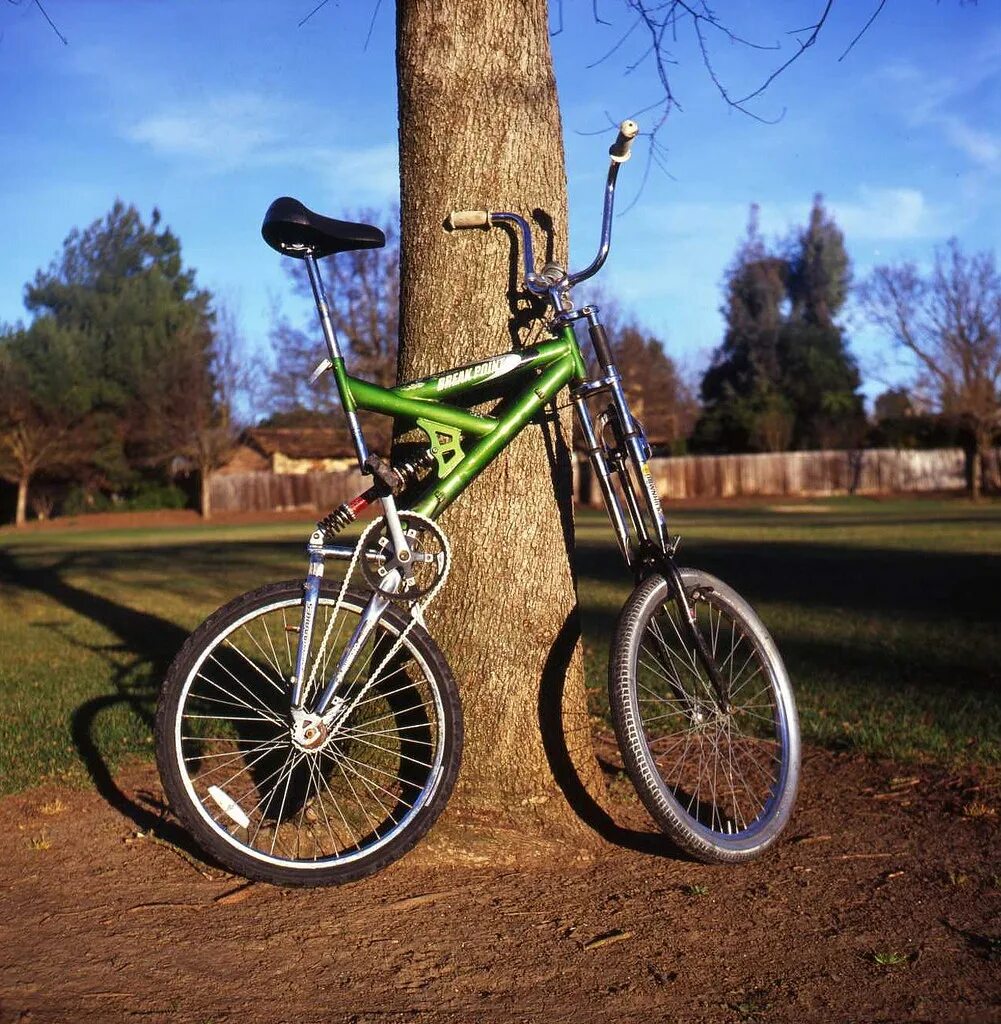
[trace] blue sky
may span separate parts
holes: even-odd
[[[155,204],[178,235],[201,283],[234,305],[249,341],[264,348],[272,303],[300,315],[278,259],[259,238],[260,219],[272,198],[287,193],[328,214],[391,203],[398,189],[392,2],[383,1],[372,23],[375,0],[332,0],[299,28],[317,0],[48,0],[45,8],[70,43],[64,47],[29,0],[0,6],[0,210],[0,321],[23,319],[22,286],[57,254],[68,231],[99,218],[118,196],[148,213]],[[720,280],[746,224],[748,205],[757,201],[766,235],[781,235],[804,220],[814,193],[821,192],[844,232],[858,278],[879,262],[908,258],[928,263],[934,246],[954,234],[970,249],[993,248],[1001,236],[1001,14],[996,3],[962,4],[957,0],[892,0],[846,59],[837,59],[875,8],[876,0],[838,0],[819,43],[770,87],[753,109],[776,124],[762,124],[725,107],[704,72],[690,38],[678,39],[675,87],[683,106],[663,130],[670,176],[654,170],[634,207],[618,220],[604,283],[665,340],[669,352],[694,373],[721,338]],[[641,51],[638,32],[607,61],[593,65],[630,26],[620,0],[600,0],[598,9],[614,26],[595,24],[590,0],[563,0],[563,30],[552,39],[567,147],[573,265],[589,262],[596,240],[607,139],[586,134],[639,109],[658,97],[650,68],[626,69]],[[787,30],[811,21],[823,4],[812,0],[737,0],[727,6],[732,25],[745,37],[784,47],[780,53],[714,42],[718,72],[736,91],[752,89],[796,45]],[[900,371],[886,361],[888,346],[849,312],[849,332],[873,396]],[[620,176],[622,198],[633,198],[642,176],[642,159],[633,159]]]

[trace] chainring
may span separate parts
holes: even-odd
[[[374,558],[362,554],[360,567],[363,578],[374,589],[381,589],[387,575],[395,569],[400,572],[402,583],[395,593],[383,591],[385,596],[393,601],[412,602],[420,600],[437,588],[447,572],[450,558],[450,549],[444,534],[433,521],[418,513],[400,512],[400,523],[410,551],[410,560],[401,560],[398,556],[385,521],[380,522],[367,540],[366,550],[375,553]]]

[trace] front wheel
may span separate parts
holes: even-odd
[[[442,654],[424,629],[415,624],[404,634],[410,620],[394,606],[387,608],[353,663],[337,695],[355,706],[320,745],[307,750],[293,738],[289,679],[295,662],[303,587],[299,580],[268,585],[238,598],[218,610],[192,634],[169,669],[157,709],[156,746],[159,771],[170,805],[200,845],[227,867],[245,876],[278,884],[317,885],[350,881],[376,871],[409,850],[430,827],[446,803],[458,771],[462,742],[461,712],[456,685]],[[338,586],[322,585],[306,672],[313,677],[312,697],[326,681],[353,634],[370,595],[349,589],[337,608]]]
[[[798,787],[800,748],[797,713],[789,680],[776,646],[753,610],[734,590],[706,572],[682,568],[681,579],[725,692],[721,699],[697,653],[680,606],[664,578],[655,574],[639,585],[623,607],[610,650],[609,681],[613,721],[626,769],[649,813],[680,848],[706,863],[738,862],[756,857],[775,841],[789,820]]]

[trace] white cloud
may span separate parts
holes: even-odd
[[[920,190],[906,187],[877,188],[863,185],[858,188],[857,198],[848,201],[831,199],[827,204],[836,221],[850,241],[893,241],[933,236],[940,233],[935,225],[937,220]]]
[[[976,123],[976,117],[970,112],[979,111],[981,123],[984,119],[982,96],[989,95],[996,97],[1001,89],[1001,30],[997,30],[971,50],[959,74],[931,77],[926,71],[906,62],[896,63],[882,70],[876,78],[897,94],[897,103],[906,121],[914,127],[937,129],[948,143],[980,169],[993,173],[1001,172],[1001,133],[991,127]]]
[[[845,234],[849,244],[855,241],[891,241],[938,236],[942,233],[939,214],[928,202],[921,190],[907,186],[879,187],[862,184],[849,196],[824,196],[825,205]],[[744,235],[748,221],[750,203],[724,202],[682,202],[658,207],[645,212],[643,225],[633,229],[653,239],[669,239],[671,245],[694,243],[699,251],[723,249],[729,258]],[[806,224],[809,213],[810,201],[781,201],[759,202],[759,227],[766,239],[784,235],[792,228]]]
[[[389,143],[366,148],[342,151],[332,150],[327,153],[329,168],[328,174],[335,190],[343,191],[346,185],[353,192],[364,191],[377,196],[392,196],[399,192],[399,176],[397,146]]]
[[[252,93],[234,93],[216,97],[204,102],[173,107],[145,116],[128,128],[125,135],[133,140],[147,145],[161,156],[197,161],[205,171],[225,172],[250,163],[273,162],[275,153],[280,151],[291,110],[286,104]]]
[[[283,100],[249,92],[223,94],[203,102],[171,106],[149,114],[128,126],[125,137],[148,147],[162,158],[176,160],[202,174],[226,174],[254,168],[285,167],[310,171],[327,184],[334,196],[349,193],[383,202],[398,192],[398,165],[396,144],[384,140],[360,149],[350,135],[343,148],[337,145],[338,130],[326,120],[319,122],[304,108]],[[324,141],[312,141],[309,136],[311,128],[321,122]]]
[[[1001,134],[977,128],[954,115],[939,115],[935,120],[942,128],[949,141],[975,163],[989,170],[1001,169]]]

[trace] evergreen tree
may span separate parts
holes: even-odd
[[[841,233],[816,196],[807,227],[793,234],[784,255],[769,250],[760,237],[756,207],[752,207],[748,233],[726,275],[726,335],[702,381],[703,414],[696,426],[693,446],[704,451],[744,451],[855,446],[865,430],[859,372],[835,319],[844,304],[850,282],[850,265]]]
[[[726,273],[726,300],[721,312],[727,321],[724,338],[703,378],[701,390],[704,411],[697,424],[693,443],[698,449],[720,451],[775,450],[787,446],[791,414],[779,391],[780,369],[778,354],[783,302],[786,294],[788,268],[786,262],[768,251],[759,230],[757,205],[751,207],[746,237]]]
[[[789,319],[825,328],[831,328],[847,297],[851,282],[850,261],[845,248],[843,234],[827,213],[823,205],[822,196],[818,194],[814,198],[807,227],[795,234],[789,246],[788,265],[788,293],[791,306]]]
[[[845,344],[843,329],[835,322],[846,301],[851,281],[851,270],[842,232],[826,212],[820,194],[814,198],[807,227],[793,236],[788,255],[788,285],[789,313],[780,338],[783,391],[795,415],[791,441],[796,448],[856,447],[866,431],[862,398],[857,393],[861,380],[857,365]]]
[[[25,305],[40,324],[57,333],[81,376],[79,385],[88,392],[93,423],[101,425],[107,484],[126,483],[132,466],[161,464],[172,456],[177,424],[193,406],[210,400],[215,388],[211,373],[212,319],[209,294],[196,286],[194,271],[183,266],[179,239],[167,228],[160,229],[160,214],[156,209],[147,225],[135,207],[117,200],[108,215],[82,230],[74,229],[65,240],[61,257],[26,286]],[[185,378],[184,388],[172,388],[179,375]]]

